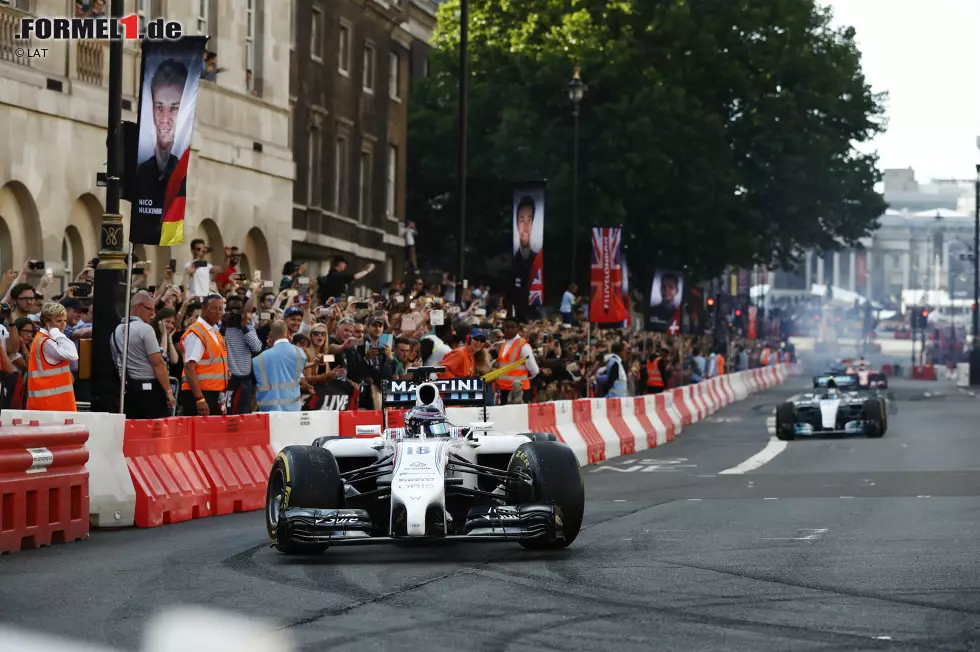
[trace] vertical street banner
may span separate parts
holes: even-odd
[[[543,302],[543,250],[545,207],[545,182],[536,182],[515,186],[513,193],[513,233],[512,286],[511,296],[513,305],[518,315],[527,314],[527,308],[531,306],[541,306]]]
[[[621,326],[628,316],[623,300],[623,271],[621,265],[621,246],[622,228],[596,227],[592,229],[591,284],[591,296],[589,306],[589,322]]]
[[[680,329],[681,307],[684,294],[684,274],[675,270],[657,269],[654,275],[647,314],[647,330],[651,331],[677,333]]]
[[[183,243],[187,183],[196,105],[207,37],[199,36],[172,41],[144,40],[142,44],[142,63],[138,121],[137,161],[126,161],[126,166],[136,166],[135,199],[131,206],[130,241],[135,244],[166,246]]]
[[[625,327],[629,329],[633,327],[629,282],[629,276],[627,262],[627,255],[624,249],[621,253],[621,265],[622,291],[623,303],[626,315],[626,322]]]

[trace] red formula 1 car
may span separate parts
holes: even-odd
[[[846,359],[841,361],[845,369],[845,373],[857,376],[858,380],[858,387],[862,389],[888,389],[888,380],[886,375],[868,365],[863,357],[856,363],[851,359]]]

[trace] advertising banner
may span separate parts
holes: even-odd
[[[515,310],[519,316],[528,314],[527,307],[532,306],[541,306],[543,302],[543,246],[545,211],[545,182],[516,185],[513,194],[513,246],[511,299]]]
[[[682,300],[684,296],[684,274],[678,271],[663,269],[656,269],[652,285],[649,306],[647,313],[647,330],[662,332],[666,331],[673,333],[679,332],[680,326],[680,315]]]
[[[589,305],[589,321],[598,324],[613,324],[620,325],[627,320],[627,312],[623,300],[623,280],[621,262],[621,246],[622,228],[594,227],[592,232],[591,281],[591,297]]]
[[[137,161],[126,161],[126,166],[136,166],[136,189],[131,212],[130,241],[136,244],[166,246],[183,243],[186,191],[195,113],[207,36],[181,38],[177,41],[147,40],[142,41],[142,64],[138,121],[139,141],[137,149]]]

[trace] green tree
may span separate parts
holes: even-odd
[[[591,225],[625,226],[634,280],[649,279],[654,266],[684,267],[701,279],[721,272],[725,265],[792,264],[809,248],[830,249],[854,243],[874,230],[886,205],[873,188],[879,179],[876,154],[861,154],[854,148],[883,129],[883,97],[872,92],[862,75],[853,29],[831,27],[831,12],[809,0],[470,0],[470,45],[471,61],[467,235],[468,266],[475,272],[487,270],[487,261],[509,251],[511,182],[543,178],[548,180],[545,244],[545,282],[551,299],[568,279],[572,245],[571,198],[573,121],[565,87],[575,65],[590,88],[582,104],[577,280],[587,280]],[[413,88],[409,122],[409,214],[421,225],[420,254],[434,256],[446,251],[446,234],[456,233],[456,117],[458,78],[458,0],[442,3],[429,76]]]

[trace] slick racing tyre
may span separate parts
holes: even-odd
[[[269,535],[279,551],[288,554],[315,553],[322,552],[329,547],[324,544],[305,544],[278,540],[277,531],[279,516],[286,508],[295,507],[330,509],[343,508],[343,483],[336,459],[330,451],[319,447],[297,445],[284,448],[275,459],[268,482],[266,502],[266,524]]]
[[[866,435],[870,438],[879,438],[884,435],[886,426],[885,424],[884,405],[880,399],[876,398],[870,398],[864,403],[863,410],[863,415],[865,426]]]
[[[542,503],[552,503],[561,509],[563,538],[536,539],[519,542],[526,548],[544,550],[557,550],[568,546],[575,540],[581,528],[583,518],[585,498],[584,483],[578,461],[572,449],[563,443],[554,441],[534,441],[520,445],[513,455],[508,468],[509,473],[519,469],[531,477],[531,486],[514,484],[512,492],[513,504]]]
[[[791,402],[787,401],[777,406],[775,417],[775,434],[778,439],[784,441],[791,441],[795,439],[795,431],[794,427],[796,415],[795,410],[795,405]]]

